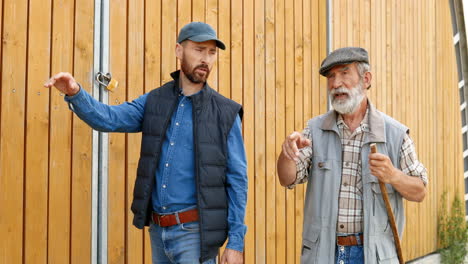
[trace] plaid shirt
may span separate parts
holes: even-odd
[[[363,232],[362,180],[361,171],[361,151],[364,141],[365,135],[369,133],[368,116],[369,109],[367,110],[364,118],[360,125],[352,133],[345,123],[341,115],[338,115],[337,122],[337,126],[339,130],[343,150],[342,173],[341,186],[340,186],[337,233],[359,233]],[[406,133],[400,152],[400,161],[401,169],[406,175],[418,177],[427,185],[427,172],[422,163],[418,161],[413,141]],[[297,171],[296,180],[289,188],[293,188],[297,184],[306,182],[311,164],[312,150],[312,145],[299,150],[299,158],[296,164]],[[312,141],[310,131],[307,126],[303,131],[303,135]]]

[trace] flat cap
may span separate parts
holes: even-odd
[[[196,42],[202,42],[210,40],[215,40],[217,47],[223,50],[225,49],[225,45],[222,41],[218,39],[215,30],[211,26],[205,23],[201,22],[191,22],[183,27],[180,31],[177,41],[179,44],[187,39]]]
[[[322,62],[319,72],[321,75],[326,76],[327,72],[333,67],[337,65],[349,64],[355,62],[364,62],[369,63],[368,53],[365,49],[358,47],[344,47],[346,48],[341,48],[334,51],[327,56]]]

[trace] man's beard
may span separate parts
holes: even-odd
[[[340,87],[332,90],[329,95],[330,101],[331,99],[332,106],[338,113],[343,114],[349,114],[355,112],[364,98],[364,94],[363,83],[361,80],[356,86],[351,89],[347,89],[343,87]],[[335,94],[346,94],[348,97],[344,99],[339,99],[335,98]]]
[[[191,67],[189,63],[183,58],[181,61],[181,69],[184,74],[187,78],[190,81],[195,84],[205,83],[210,73],[210,70],[207,64],[200,64],[192,68]],[[202,73],[197,72],[197,69],[203,69],[206,71],[205,74],[200,74]]]

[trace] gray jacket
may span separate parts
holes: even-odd
[[[307,264],[316,263],[334,263],[336,241],[336,227],[338,211],[338,200],[341,182],[342,162],[342,148],[336,121],[336,114],[333,110],[325,114],[309,120],[308,125],[311,132],[313,147],[313,155],[310,168],[304,210],[303,245],[301,263]],[[397,121],[377,110],[369,103],[369,124],[370,132],[364,140],[361,156],[363,189],[364,227],[364,256],[366,264],[379,263],[398,263],[393,237],[377,178],[370,174],[368,166],[368,156],[370,152],[370,143],[377,143],[378,152],[389,156],[395,167],[401,169],[399,153],[405,134],[409,129]],[[391,185],[386,184],[391,205],[395,216],[399,233],[401,238],[404,225],[404,210],[401,196]]]

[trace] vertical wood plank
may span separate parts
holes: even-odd
[[[48,251],[48,259],[50,263],[69,263],[71,251],[71,168],[72,155],[71,151],[72,147],[72,115],[63,99],[63,94],[61,94],[55,89],[49,89],[50,103],[50,110],[49,169],[49,188]],[[53,12],[52,29],[51,74],[63,71],[73,73],[74,43],[74,27],[75,9],[73,0],[63,0],[61,1],[53,1],[53,10],[59,10],[63,8],[62,12]]]
[[[25,182],[25,225],[24,262],[29,263],[47,263],[48,207],[48,184],[49,114],[49,99],[48,92],[40,84],[49,77],[50,62],[51,12],[51,1],[30,1],[29,6],[28,55],[27,82],[26,142],[25,169],[26,173]]]
[[[205,0],[192,0],[192,17],[193,21],[198,22],[205,22]]]
[[[304,126],[304,117],[303,119],[304,110],[303,97],[304,99],[303,74],[303,59],[304,61],[303,52],[304,51],[303,44],[303,31],[302,10],[303,12],[302,0],[295,0],[294,3],[294,94],[294,131],[300,131]],[[295,196],[295,226],[296,224],[295,233],[295,263],[300,263],[300,257],[302,246],[302,226],[303,220],[302,220],[304,196],[304,184],[296,185]]]
[[[145,45],[144,38],[144,0],[130,1],[128,7],[128,18],[127,69],[127,101],[131,101],[144,93],[143,84],[144,86],[144,53],[143,53]],[[130,209],[132,200],[138,162],[140,152],[141,134],[127,134],[127,154],[126,158],[127,162],[127,210],[127,263],[142,263],[144,254],[143,233],[141,230],[135,228],[132,223],[133,219],[133,214]],[[172,15],[175,15],[176,8],[174,3]],[[174,36],[174,32],[167,37],[173,37],[172,39],[175,43]],[[173,45],[168,51],[174,49]],[[173,21],[174,16],[170,16]],[[176,23],[172,21],[172,26]],[[171,60],[175,63],[174,59]]]
[[[265,99],[265,36],[265,26],[264,22],[265,16],[265,7],[264,0],[255,0],[254,5],[254,16],[255,52],[254,56],[255,62],[254,67],[255,75],[254,82],[255,86],[254,90],[255,106],[255,128],[254,132],[255,144],[255,237],[255,251],[256,255],[255,262],[259,264],[266,262],[266,245],[265,241],[266,235],[266,203],[265,199],[266,171],[266,156],[265,137],[266,133],[265,110],[266,106]]]
[[[176,2],[171,0],[162,0],[162,16],[161,25],[165,25],[161,27],[161,50],[163,51],[161,54],[161,83],[163,84],[168,82],[172,80],[170,73],[174,71],[176,68],[175,46],[178,34],[174,17],[176,17]],[[192,8],[195,10],[195,1]],[[193,16],[195,21],[194,14]]]
[[[275,10],[275,4],[273,0],[266,0],[265,3],[265,106],[265,121],[265,128],[266,174],[266,219],[265,223],[266,229],[266,256],[265,263],[276,263],[276,214],[276,205],[275,201],[276,191],[275,185],[276,179],[276,150],[275,141],[276,133],[275,128],[276,126],[274,117],[276,108],[275,103],[275,81],[276,77],[275,70]]]
[[[377,23],[376,27],[377,31],[377,42],[376,46],[377,48],[374,52],[374,56],[376,57],[375,64],[375,75],[376,79],[374,80],[375,88],[377,95],[378,106],[381,111],[385,111],[386,107],[386,101],[384,95],[387,93],[385,92],[386,88],[384,80],[384,71],[386,64],[383,58],[383,53],[384,49],[383,49],[385,41],[385,35],[384,26],[382,22],[384,18],[383,12],[384,10],[384,1],[377,1],[377,7],[376,14],[377,18],[376,23]]]
[[[322,56],[320,52],[320,45],[316,44],[317,39],[319,43],[324,42],[326,36],[322,36],[320,33],[320,28],[326,26],[325,22],[320,23],[320,12],[322,12],[320,9],[319,1],[313,1],[311,5],[309,10],[311,19],[311,36],[312,40],[311,51],[311,71],[310,73],[312,78],[311,81],[311,111],[312,111],[310,116],[306,117],[307,120],[320,113],[320,100],[321,90],[326,88],[320,86],[320,81],[322,78],[319,72]],[[330,18],[334,21],[331,26],[332,28],[335,23],[334,18]],[[334,38],[337,33],[332,32]],[[334,8],[333,10],[334,14],[336,12]]]
[[[242,1],[231,1],[231,35],[231,65],[230,89],[231,99],[243,105],[243,90],[244,90],[242,77],[243,73],[243,57],[242,59],[244,45],[243,44],[243,12],[242,7],[243,9]]]
[[[162,13],[162,4],[158,1],[146,1],[145,4],[145,41],[145,92],[147,92],[162,85],[161,80],[161,72],[163,67],[161,64],[161,43],[162,25],[161,21]],[[189,15],[187,18],[184,12],[184,18],[189,22],[191,19]],[[183,22],[179,21],[179,26],[182,26]]]
[[[282,144],[286,136],[289,131],[285,131],[285,81],[285,9],[285,0],[277,0],[275,3],[275,46],[276,51],[275,56],[275,71],[276,103],[276,156],[277,158],[280,154],[282,149]],[[286,256],[286,223],[287,219],[286,210],[286,189],[279,183],[279,179],[277,177],[276,184],[276,193],[275,197],[276,209],[276,263],[287,263]]]
[[[127,228],[133,228],[126,222],[131,222],[131,218],[128,218],[127,205],[132,200],[127,200],[126,182],[126,135],[121,133],[109,133],[108,176],[108,230],[108,246],[107,250],[109,263],[121,264],[126,263],[127,255]],[[121,56],[127,52],[127,28],[128,23],[127,12],[127,0],[110,1],[110,33],[109,70],[114,78],[119,82],[119,87],[112,92],[108,94],[108,99],[109,105],[118,105],[126,101],[127,80],[126,76],[127,66],[127,56]]]
[[[386,33],[386,39],[385,43],[386,47],[385,51],[386,69],[385,76],[386,80],[385,82],[386,88],[386,93],[385,97],[386,101],[386,111],[389,115],[393,116],[393,104],[392,95],[391,91],[392,91],[393,76],[392,72],[393,58],[393,54],[391,53],[392,39],[392,20],[391,22],[392,14],[391,1],[386,1],[385,8],[385,27],[384,29]]]
[[[243,49],[243,57],[244,65],[243,72],[244,96],[243,100],[244,104],[244,122],[243,133],[248,165],[247,169],[249,178],[248,185],[248,197],[246,211],[246,224],[248,228],[245,240],[245,263],[255,263],[256,248],[255,245],[256,241],[255,210],[255,187],[256,183],[255,178],[256,163],[255,156],[255,140],[253,132],[255,128],[254,126],[255,118],[254,112],[255,110],[254,89],[255,85],[254,80],[255,79],[254,72],[254,16],[253,9],[254,5],[253,1],[247,0],[243,0],[243,38],[244,42]]]
[[[224,42],[226,49],[222,50],[218,49],[218,79],[218,91],[223,95],[229,98],[231,97],[231,91],[230,87],[231,79],[231,26],[230,28],[231,18],[230,1],[218,1],[218,9],[219,13],[218,18],[218,24],[219,22],[217,33],[220,40]]]
[[[191,22],[192,20],[192,4],[191,0],[177,0],[177,28],[180,30],[176,33],[178,33],[183,26]],[[154,2],[151,5],[155,6]],[[146,32],[149,33],[151,32]]]
[[[342,27],[341,24],[341,18],[340,11],[341,9],[337,7],[341,5],[341,0],[336,0],[332,2],[332,13],[330,29],[331,29],[332,37],[331,49],[333,50],[338,48],[338,46],[341,42],[341,31],[340,31]]]
[[[192,21],[192,4],[191,0],[178,0],[177,3],[177,29],[178,27],[177,35],[179,31],[180,33],[180,29],[184,26]],[[181,62],[177,61],[177,68],[180,68],[180,63]],[[147,33],[151,33],[148,30]]]
[[[144,88],[146,93],[162,85],[161,82],[161,27],[161,1],[145,1],[145,66],[144,64],[145,72],[145,79]],[[144,253],[144,259],[145,263],[150,264],[151,262],[151,243],[148,230],[148,227],[145,227],[144,235],[145,239],[144,242],[145,246]],[[191,18],[190,7],[191,3],[188,0],[187,3],[184,2],[185,11],[183,16],[186,21],[190,22]]]
[[[312,48],[311,15],[311,2],[307,0],[303,0],[303,5],[302,11],[303,23],[303,69],[302,73],[303,77],[303,117],[301,122],[301,126],[304,127],[307,121],[307,120],[311,118],[312,111],[312,107],[311,102],[313,94],[312,93],[312,75],[317,73],[312,73]]]
[[[92,129],[74,115],[72,123],[73,132],[72,139],[72,156],[71,223],[71,263],[78,263],[89,262],[91,255],[91,207],[92,195],[91,191],[92,157]],[[94,1],[87,0],[76,4],[75,17],[75,32],[77,32],[74,37],[74,75],[77,80],[81,82],[83,88],[91,92],[93,83],[94,23]]]
[[[217,31],[218,37],[219,39],[218,22],[219,18],[218,13],[218,0],[206,0],[205,14],[206,22],[207,23],[211,26],[212,26],[215,31]],[[210,74],[209,81],[210,85],[213,89],[218,90],[219,85],[218,82],[218,66],[215,65],[211,71]],[[222,50],[218,50],[218,58],[217,63],[219,63],[219,54],[222,53],[227,52]],[[227,45],[229,43],[226,43],[224,39],[220,39]]]
[[[21,263],[23,259],[23,238],[24,234],[23,227],[24,213],[22,209],[24,204],[24,174],[25,118],[26,104],[25,100],[26,92],[26,54],[27,42],[27,11],[28,5],[27,1],[12,1],[4,0],[3,5],[2,65],[1,80],[2,92],[1,90],[0,159],[0,203],[2,205],[0,211],[0,234],[2,238],[0,244],[0,258],[3,263]]]
[[[286,122],[285,125],[287,136],[295,130],[294,101],[295,97],[294,72],[295,55],[294,50],[295,50],[294,35],[294,5],[289,2],[285,4],[285,54],[286,58],[285,63],[285,84],[286,82],[285,91],[285,110],[286,108],[285,117]],[[287,263],[295,263],[297,257],[296,254],[296,226],[295,203],[295,192],[298,190],[286,190],[286,213],[287,217],[286,222],[286,244],[287,248],[286,257]]]
[[[327,21],[327,7],[326,2],[322,1],[318,1],[318,14],[319,32],[318,37],[320,40],[318,44],[319,50],[319,55],[320,61],[319,59],[317,67],[318,69],[322,60],[326,57],[327,53]],[[328,92],[326,88],[326,78],[319,76],[320,90],[319,88],[320,94],[320,101],[319,105],[320,113],[325,113],[328,109]]]
[[[428,173],[430,178],[429,185],[429,190],[436,195],[431,196],[430,202],[432,225],[434,234],[437,234],[437,215],[438,201],[441,193],[434,187],[438,185],[437,180],[434,176],[436,172],[435,166],[436,162],[436,144],[431,144],[436,137],[436,129],[429,129],[429,134],[427,141],[429,147],[428,158],[428,162],[424,163],[428,166]],[[436,35],[435,10],[435,0],[431,0],[428,4],[427,12],[428,24],[430,29],[427,38],[427,42],[429,54],[435,54],[436,50],[434,40]],[[435,56],[428,56],[427,71],[427,80],[431,83],[435,84],[436,72]],[[435,128],[434,118],[436,115],[436,108],[431,106],[428,110],[426,106],[427,119],[430,127]],[[429,104],[436,105],[436,99],[435,94],[436,88],[434,85],[429,91]],[[437,248],[437,241],[432,240],[432,245],[431,249]]]

